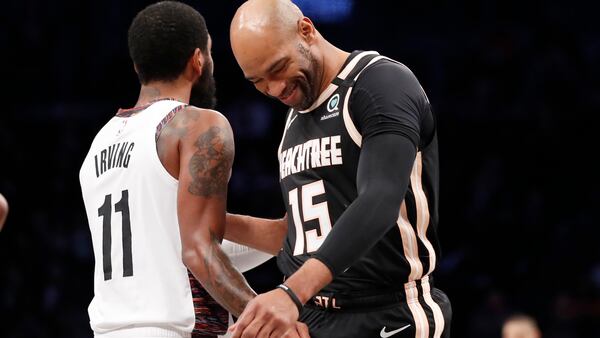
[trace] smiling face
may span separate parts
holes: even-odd
[[[230,34],[231,44],[234,55],[246,78],[253,83],[258,90],[268,96],[279,100],[286,105],[299,110],[305,110],[316,100],[320,92],[323,73],[323,68],[319,60],[319,45],[316,40],[317,33],[311,21],[302,15],[298,8],[290,2],[269,0],[262,1],[249,1],[240,7],[232,22]]]
[[[322,68],[312,53],[311,46],[306,43],[299,34],[290,35],[287,40],[282,32],[274,31],[270,32],[239,32],[231,37],[233,51],[237,61],[248,80],[252,82],[259,91],[266,95],[279,100],[286,105],[299,110],[307,109],[316,99],[318,95],[321,72]]]

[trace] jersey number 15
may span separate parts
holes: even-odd
[[[325,193],[324,182],[320,180],[289,191],[289,203],[292,208],[292,214],[296,237],[293,256],[314,252],[319,249],[332,228],[327,202],[313,204],[314,197]],[[303,222],[307,222],[312,220],[318,220],[318,229],[304,231]],[[302,209],[302,219],[300,214],[299,199],[301,197]],[[306,240],[306,251],[305,248],[305,238]]]

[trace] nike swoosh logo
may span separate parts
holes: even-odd
[[[410,324],[407,325],[403,327],[392,331],[386,332],[386,327],[384,326],[381,331],[380,333],[380,337],[385,338],[390,337],[410,327]]]

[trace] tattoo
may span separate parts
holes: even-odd
[[[229,259],[220,247],[219,242],[216,235],[211,230],[211,246],[203,257],[208,276],[203,285],[218,302],[235,315],[239,316],[243,311],[248,302],[256,295],[246,282],[242,274],[233,267]]]
[[[157,136],[157,150],[159,157],[164,166],[164,160],[169,152],[173,151],[174,148],[177,141],[183,139],[187,134],[189,127],[196,123],[201,113],[195,109],[189,109],[188,105],[179,107],[185,107],[182,111],[176,112],[172,120],[167,122]]]
[[[210,196],[225,196],[227,192],[227,185],[233,160],[233,143],[221,128],[214,126],[207,131],[201,134],[195,143],[196,150],[189,163],[189,170],[192,177],[192,183],[188,186],[188,191],[194,195],[207,197]]]

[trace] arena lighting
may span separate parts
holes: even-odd
[[[330,23],[335,23],[344,21],[350,18],[355,0],[293,0],[294,3],[302,10],[304,14],[315,22]]]

